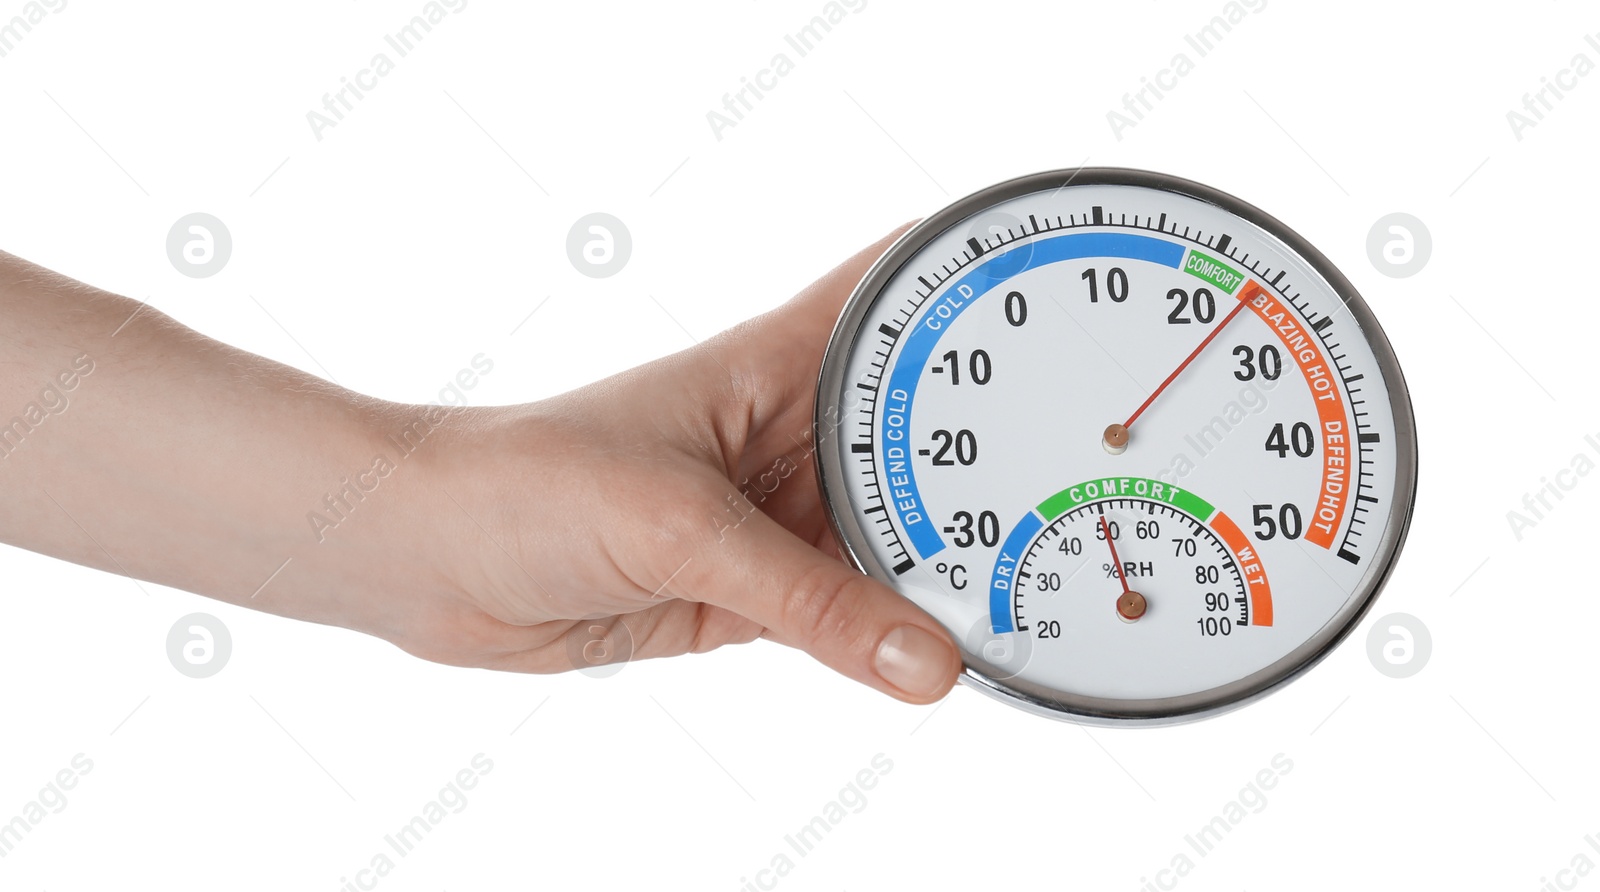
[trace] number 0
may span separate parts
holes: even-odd
[[[1026,299],[1020,291],[1012,291],[1007,294],[1004,308],[1007,321],[1012,327],[1021,327],[1026,321],[1028,313]]]

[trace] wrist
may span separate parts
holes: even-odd
[[[335,614],[325,621],[378,636],[420,656],[449,663],[469,624],[485,621],[484,593],[495,587],[483,570],[505,562],[517,505],[505,492],[515,490],[521,467],[537,460],[536,449],[522,434],[529,406],[479,407],[386,403],[363,416],[356,427],[360,448],[344,450],[355,461],[322,498],[320,521],[307,518],[305,546],[317,572],[343,593],[327,599]]]
[[[354,395],[319,447],[323,457],[313,482],[302,488],[292,551],[307,598],[297,604],[295,616],[366,632],[399,644],[415,634],[418,613],[429,603],[448,596],[454,587],[450,514],[456,510],[446,493],[451,485],[441,456],[447,440],[461,436],[455,427],[460,411],[450,407],[376,402]]]

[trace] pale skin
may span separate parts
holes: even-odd
[[[945,629],[911,603],[842,562],[821,503],[811,455],[815,381],[826,338],[853,285],[899,231],[844,262],[784,305],[689,349],[559,396],[523,405],[440,410],[373,399],[203,336],[153,309],[0,254],[0,425],[21,416],[24,427],[0,430],[0,542],[292,618],[349,628],[385,639],[419,657],[446,664],[542,674],[573,669],[572,636],[590,644],[582,661],[630,653],[632,660],[698,653],[763,637],[804,650],[829,668],[899,699],[922,705],[944,697],[960,672],[959,656]],[[336,519],[324,500],[360,473],[375,486],[332,528],[314,529],[309,512]],[[437,426],[403,459],[389,440],[430,413]],[[370,472],[379,454],[394,465],[381,479]]]

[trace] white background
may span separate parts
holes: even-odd
[[[0,864],[0,888],[338,889],[480,751],[495,767],[379,889],[740,888],[784,852],[796,862],[777,889],[1143,887],[1181,851],[1195,862],[1177,888],[1540,888],[1600,834],[1594,747],[1592,513],[1600,482],[1585,477],[1519,541],[1505,516],[1600,433],[1592,392],[1594,152],[1600,77],[1587,76],[1519,141],[1505,115],[1589,46],[1600,21],[1570,5],[1266,4],[1202,58],[1185,43],[1224,3],[871,3],[849,14],[735,127],[715,138],[706,116],[823,7],[817,0],[667,4],[471,4],[442,23],[337,126],[315,139],[305,115],[360,68],[423,3],[138,4],[71,0],[0,59],[0,248],[156,306],[205,333],[382,397],[425,402],[480,351],[496,364],[473,395],[478,403],[535,400],[678,349],[773,305],[891,227],[1001,178],[1085,162],[1159,169],[1231,191],[1299,229],[1353,279],[1387,329],[1411,383],[1421,438],[1421,485],[1410,542],[1375,616],[1400,610],[1432,630],[1432,658],[1413,678],[1380,675],[1365,652],[1370,618],[1330,659],[1288,689],[1230,716],[1172,729],[1092,730],[1030,717],[959,689],[935,710],[899,705],[770,643],[627,667],[613,678],[523,677],[432,666],[361,635],[274,618],[8,549],[0,553],[0,822],[15,816],[79,752],[95,767]],[[230,265],[209,280],[180,277],[164,253],[167,228],[192,210],[219,216],[235,239]],[[613,279],[583,278],[566,259],[567,228],[592,210],[616,214],[633,232],[633,258]],[[232,629],[233,658],[215,678],[190,680],[167,663],[167,629],[192,611],[211,612]],[[1366,255],[1368,228],[1393,210],[1417,215],[1433,232],[1433,259],[1415,278],[1381,276]],[[881,752],[893,767],[808,857],[785,844]],[[1185,843],[1281,752],[1294,766],[1208,856]],[[1119,140],[1106,116],[1182,51],[1195,69]]]

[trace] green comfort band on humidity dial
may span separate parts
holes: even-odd
[[[1401,370],[1377,321],[1347,279],[1307,241],[1252,205],[1200,184],[1145,171],[1087,168],[1043,173],[1005,182],[961,199],[904,234],[862,279],[838,322],[823,361],[817,403],[819,472],[834,531],[857,567],[893,587],[948,627],[964,649],[965,682],[1016,706],[1049,716],[1101,723],[1181,721],[1219,713],[1267,693],[1316,663],[1347,635],[1374,601],[1402,548],[1414,499],[1417,459],[1413,415]]]

